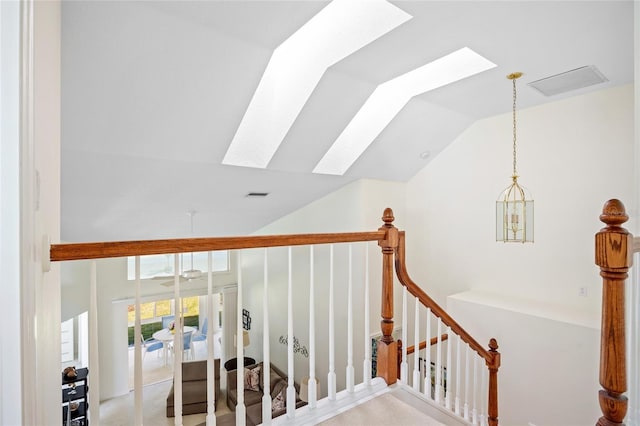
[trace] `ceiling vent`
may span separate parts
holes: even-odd
[[[552,96],[605,82],[609,80],[594,66],[586,66],[528,83],[528,85],[537,90],[545,96]]]
[[[269,195],[269,193],[265,192],[249,192],[246,196],[246,197],[253,198],[258,198],[265,197]]]

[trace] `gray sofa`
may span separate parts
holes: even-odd
[[[263,377],[260,373],[260,391],[244,390],[244,402],[246,409],[246,425],[251,426],[262,424]],[[288,379],[285,373],[284,373],[274,365],[270,364],[270,394],[273,402],[283,388],[285,395],[288,384]],[[237,370],[227,371],[227,405],[234,412],[237,404]],[[299,385],[295,383],[296,393],[296,409],[307,404],[307,403],[299,399]],[[284,409],[276,410],[272,412],[272,419],[286,413],[286,405]],[[250,369],[263,363],[260,363],[245,367]]]
[[[183,407],[182,414],[187,415],[207,412],[207,360],[197,360],[199,361],[184,362],[182,365],[182,399]],[[175,417],[174,402],[174,386],[173,384],[167,397],[166,413],[167,417]],[[220,359],[214,359],[215,371],[214,375],[215,379],[215,390],[216,400],[220,395]]]

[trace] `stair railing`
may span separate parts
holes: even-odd
[[[602,426],[624,425],[628,402],[625,394],[627,387],[625,320],[625,284],[633,259],[633,253],[640,252],[640,238],[635,238],[622,226],[628,219],[623,203],[613,198],[605,203],[600,219],[606,226],[595,235],[595,262],[600,268],[603,282],[602,299],[601,341],[599,381],[602,387],[598,395],[600,407],[603,415],[596,424]]]
[[[176,264],[178,253],[276,247],[309,246],[309,298],[309,402],[307,411],[315,409],[317,395],[315,391],[315,336],[313,289],[313,246],[376,241],[382,250],[382,267],[381,340],[377,343],[376,374],[389,385],[397,381],[399,366],[398,344],[391,335],[394,329],[393,296],[394,270],[406,293],[413,295],[416,302],[416,321],[420,309],[427,309],[427,330],[431,314],[437,319],[436,333],[427,332],[426,342],[435,337],[436,358],[435,369],[435,392],[428,392],[429,397],[449,408],[453,400],[450,374],[456,374],[456,393],[464,389],[464,418],[475,424],[498,425],[497,376],[500,360],[496,341],[492,338],[487,351],[461,327],[419,287],[410,278],[406,271],[405,256],[405,234],[393,226],[393,211],[387,208],[382,217],[384,225],[376,231],[368,232],[235,237],[63,244],[52,245],[50,249],[50,261],[60,261],[165,254],[174,254]],[[352,396],[357,390],[353,378],[352,342],[354,338],[352,330],[351,281],[349,277],[348,345],[348,356],[345,391]],[[244,390],[242,348],[238,345],[237,405],[236,418],[237,424],[244,424]],[[141,351],[138,338],[136,342],[136,374],[135,423],[140,424],[142,419],[141,376]],[[182,417],[181,382],[180,378],[182,358],[178,353],[175,359],[175,423],[181,425]],[[373,382],[370,378],[370,334],[365,320],[365,352],[363,385],[370,388]],[[328,401],[336,400],[334,357],[329,351]],[[452,338],[456,345],[456,363],[460,365],[464,346],[466,358],[465,385],[460,384],[460,368],[453,368]],[[238,302],[237,335],[241,335],[242,281],[240,266],[242,262],[238,260]],[[265,306],[263,346],[265,363],[269,360],[268,312]],[[288,319],[288,349],[289,355],[288,372],[293,372],[293,346],[292,319]],[[136,312],[140,306],[140,272],[136,269]],[[176,302],[181,298],[179,277],[177,271],[173,281]],[[481,370],[478,360],[483,360],[488,367],[488,392],[478,391],[485,384],[487,369]],[[477,409],[477,399],[481,399],[486,392],[488,400],[485,419],[484,408]],[[264,400],[265,416],[264,423],[269,424],[271,399]],[[461,414],[460,396],[455,394],[455,413]],[[92,261],[92,288],[96,287],[96,266]],[[416,360],[421,350],[416,326],[415,345],[419,347],[414,354]],[[97,354],[97,329],[94,334],[95,344],[90,345],[90,352]],[[176,333],[176,347],[181,349],[181,326]],[[99,402],[92,406],[95,421],[99,419]],[[208,379],[213,382],[213,362],[209,359]],[[289,402],[296,398],[287,398],[287,417],[291,418],[296,411],[289,410]],[[265,265],[264,297],[268,295],[267,270]],[[140,317],[136,315],[136,334],[140,329]],[[399,361],[406,363],[406,355],[402,354]],[[265,386],[269,383],[268,374],[264,374]],[[292,376],[287,391],[293,389]],[[333,314],[333,305],[329,305],[330,318]],[[333,284],[331,279],[328,292],[332,293]],[[289,278],[289,300],[291,293],[291,278]],[[447,367],[449,378],[442,373]],[[351,265],[351,251],[349,247],[349,265]],[[212,285],[209,273],[209,294]],[[424,372],[431,369],[428,362]],[[431,351],[425,349],[427,359]],[[447,346],[445,359],[442,351]],[[287,309],[291,312],[291,299]],[[97,358],[92,365],[99,365]],[[365,305],[365,317],[369,309]],[[384,385],[380,379],[375,382]],[[472,367],[470,361],[475,356]],[[95,325],[97,317],[91,322]]]
[[[393,275],[394,271],[400,283],[415,299],[415,343],[419,342],[418,329],[419,305],[427,309],[427,340],[431,339],[430,328],[432,315],[437,319],[435,378],[435,389],[430,391],[430,350],[426,350],[426,357],[424,393],[474,424],[482,424],[487,423],[491,426],[498,426],[498,413],[497,376],[501,358],[496,340],[491,338],[487,349],[484,348],[410,278],[406,268],[405,247],[405,233],[397,229],[393,224],[394,217],[391,209],[386,209],[383,216],[384,225],[379,229],[385,231],[385,239],[379,242],[383,256],[381,329],[383,335],[378,344],[378,376],[383,377],[388,384],[396,383],[398,377],[403,377],[402,366],[407,364],[406,355],[392,335],[394,328],[393,297]],[[444,364],[441,351],[442,343],[441,339],[443,326],[448,329],[446,360],[447,371],[455,374],[455,387],[451,382],[451,377],[448,378],[448,389],[444,389],[444,378],[442,372]],[[484,419],[484,407],[478,406],[477,399],[483,395],[482,386],[486,371],[480,372],[477,363],[478,358],[484,360],[488,371],[488,377],[486,417]],[[420,370],[416,365],[419,361],[418,350],[415,354],[413,387],[416,388]],[[403,300],[403,340],[407,342],[406,331],[406,301]],[[465,353],[464,386],[461,382],[461,363],[463,351]],[[455,392],[455,406],[452,410],[452,387]],[[470,356],[474,353],[478,357],[471,363]],[[456,362],[454,367],[452,356],[456,352]],[[466,345],[466,350],[461,349],[462,344]],[[455,350],[451,340],[455,340]],[[464,399],[464,406],[459,402]],[[457,337],[452,339],[451,334]]]
[[[134,425],[142,424],[143,414],[142,357],[140,333],[140,275],[139,256],[158,254],[173,254],[175,263],[174,291],[176,322],[181,323],[179,300],[181,296],[178,257],[180,253],[209,251],[208,288],[209,298],[212,293],[211,252],[218,250],[238,250],[237,335],[242,335],[242,263],[240,259],[244,249],[264,248],[265,267],[264,271],[263,346],[263,362],[269,365],[269,315],[266,305],[268,290],[266,262],[267,248],[284,247],[289,248],[289,270],[291,265],[291,246],[309,246],[310,276],[309,325],[310,329],[309,364],[309,395],[308,408],[314,409],[319,395],[316,394],[314,332],[315,334],[313,288],[313,246],[326,245],[333,251],[333,244],[348,243],[351,258],[351,244],[383,240],[386,232],[378,230],[370,232],[283,235],[134,241],[57,244],[51,245],[49,252],[51,262],[59,262],[73,260],[91,260],[91,289],[90,326],[92,330],[89,348],[94,387],[98,389],[99,353],[97,323],[97,275],[96,260],[131,256],[136,258],[136,296],[134,392]],[[176,350],[174,360],[174,399],[175,425],[182,425],[182,327],[177,327],[174,343]],[[244,387],[242,345],[237,345],[237,391],[236,424],[245,425]],[[291,291],[292,281],[289,275],[288,326],[288,383],[287,392],[295,395],[293,371],[293,352],[294,344]],[[213,351],[210,346],[207,365],[208,403],[207,424],[215,424],[216,420],[212,403],[215,399]],[[346,393],[354,395],[357,387],[353,379],[353,326],[350,320],[347,383]],[[99,424],[100,406],[97,392],[90,393],[91,423]],[[270,424],[272,402],[269,394],[265,392],[263,424]],[[296,409],[296,398],[290,395],[287,399],[287,420],[293,421]],[[365,350],[365,365],[369,365],[369,373],[363,373],[364,385],[371,387],[371,354]],[[336,399],[336,378],[329,380],[329,399]],[[269,369],[263,369],[264,388],[270,388]],[[353,308],[350,300],[348,304],[349,317],[353,317]],[[210,343],[213,339],[211,327],[207,338]],[[371,341],[367,340],[366,348],[370,349]],[[329,364],[334,377],[333,363]],[[363,296],[368,301],[368,293]]]

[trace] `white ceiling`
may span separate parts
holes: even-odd
[[[328,3],[324,1],[103,1],[63,1],[62,14],[62,240],[68,241],[128,240],[190,236],[188,210],[195,209],[194,231],[197,236],[244,235],[359,178],[407,181],[476,120],[511,111],[511,82],[504,77],[515,70],[525,72],[518,82],[518,109],[593,91],[633,82],[633,1],[440,1],[392,1],[414,18],[328,69],[286,136],[266,170],[221,165],[222,159],[274,49]],[[310,172],[377,85],[465,46],[497,64],[496,68],[412,99],[344,176],[317,175]],[[587,65],[594,65],[610,80],[606,83],[547,99],[525,83]],[[269,192],[269,197],[256,199],[244,197],[249,192]],[[431,151],[428,159],[419,158],[422,151]]]

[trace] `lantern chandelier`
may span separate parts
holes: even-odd
[[[516,120],[516,80],[522,76],[522,72],[515,72],[506,76],[513,82],[513,166],[512,181],[511,185],[504,190],[496,202],[496,240],[506,242],[533,242],[533,220],[534,202],[527,190],[518,183],[516,147],[517,143]]]

